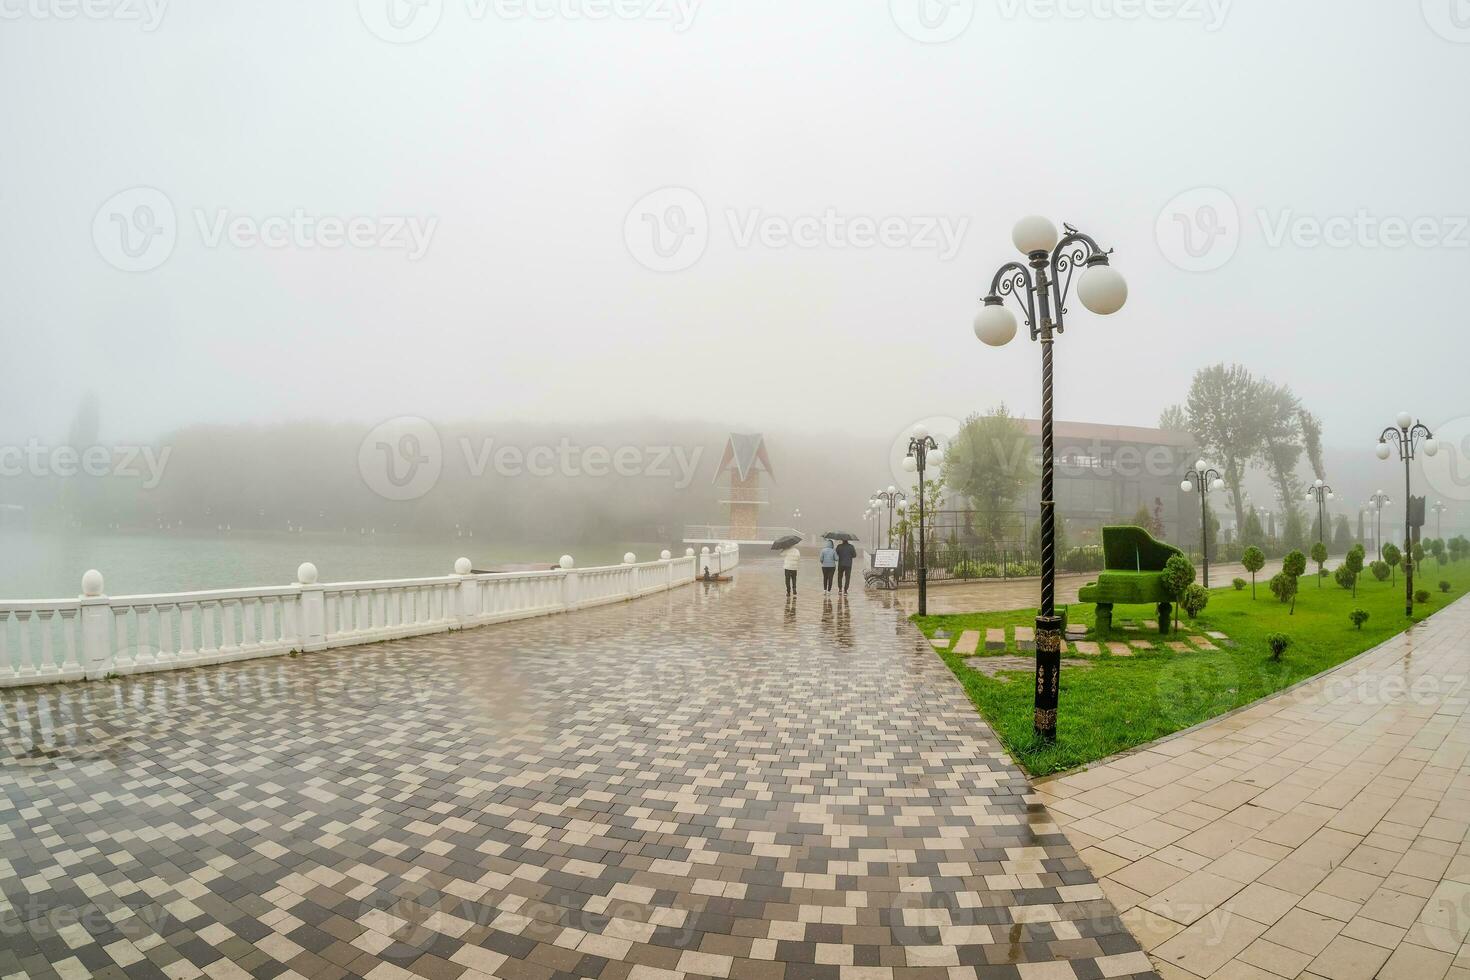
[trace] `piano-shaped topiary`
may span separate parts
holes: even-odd
[[[1134,526],[1109,526],[1103,528],[1104,571],[1099,573],[1098,581],[1084,586],[1079,593],[1080,601],[1096,603],[1096,623],[1099,633],[1111,630],[1113,605],[1155,604],[1158,612],[1159,632],[1168,634],[1172,611],[1171,601],[1164,588],[1162,572],[1169,557],[1182,554],[1177,548],[1154,539],[1145,529]]]

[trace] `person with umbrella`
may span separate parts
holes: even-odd
[[[847,594],[850,584],[853,563],[857,555],[857,551],[851,542],[857,539],[856,535],[845,532],[826,532],[822,537],[842,542],[835,549],[837,561],[837,583],[838,591],[842,594]]]
[[[833,544],[833,540],[829,538],[819,556],[819,561],[821,568],[823,580],[823,591],[828,594],[832,591],[834,578],[837,569],[838,561],[837,552]]]
[[[803,538],[797,535],[786,535],[776,540],[772,545],[772,550],[782,552],[786,593],[788,598],[796,596],[797,574],[799,569],[801,554],[798,546]]]

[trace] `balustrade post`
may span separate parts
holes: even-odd
[[[455,561],[454,570],[460,581],[456,594],[456,618],[461,627],[470,625],[480,616],[480,583],[472,576],[473,564],[467,557],[461,557]]]
[[[570,555],[563,555],[559,561],[559,568],[562,574],[562,606],[564,612],[571,612],[577,609],[580,601],[579,588],[579,575],[576,569],[574,558]]]
[[[300,610],[299,635],[300,648],[303,652],[319,650],[326,648],[325,596],[324,589],[318,582],[318,570],[314,564],[307,562],[298,567],[296,584],[300,589]]]
[[[110,672],[112,665],[112,644],[113,618],[109,599],[104,593],[104,579],[100,572],[94,569],[86,572],[82,578],[82,592],[79,598],[81,622],[81,635],[82,649],[80,655],[81,664],[88,679],[100,679]]]

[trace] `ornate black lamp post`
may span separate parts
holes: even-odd
[[[916,472],[918,477],[919,498],[918,505],[919,534],[918,549],[919,553],[918,566],[919,615],[927,615],[927,596],[926,583],[927,579],[925,525],[925,475],[927,465],[931,463],[938,465],[942,458],[942,450],[924,426],[918,424],[913,430],[904,464],[906,472]]]
[[[895,505],[900,501],[907,501],[906,495],[893,486],[889,486],[886,490],[881,490],[874,494],[874,500],[879,506],[886,505],[887,511],[887,530],[886,537],[888,548],[892,548],[892,541]]]
[[[1221,472],[1208,466],[1204,459],[1196,462],[1194,470],[1186,474],[1186,478],[1181,482],[1180,489],[1186,493],[1198,490],[1201,506],[1201,535],[1203,582],[1205,588],[1209,588],[1208,542],[1208,492],[1212,490],[1219,492],[1226,488]]]
[[[1307,498],[1316,502],[1319,512],[1318,517],[1319,543],[1327,544],[1325,539],[1330,536],[1325,524],[1326,518],[1326,502],[1335,498],[1332,488],[1324,483],[1321,479],[1317,479],[1312,487],[1309,487],[1306,493]]]
[[[1375,547],[1377,558],[1381,559],[1383,554],[1381,535],[1382,512],[1385,506],[1391,503],[1389,496],[1381,489],[1370,496],[1369,503],[1375,514]]]
[[[1013,243],[1028,261],[1006,263],[997,271],[973,325],[976,337],[989,346],[1003,346],[1011,341],[1017,332],[1017,317],[1003,305],[1005,296],[1011,296],[1020,307],[1032,340],[1042,344],[1042,388],[1040,533],[1042,548],[1041,604],[1036,623],[1036,672],[1034,730],[1042,741],[1054,741],[1056,732],[1060,661],[1061,619],[1055,615],[1055,521],[1053,407],[1053,335],[1063,333],[1070,284],[1079,267],[1085,268],[1078,282],[1077,296],[1087,309],[1102,316],[1117,312],[1127,300],[1127,286],[1122,276],[1109,265],[1108,254],[1091,238],[1067,224],[1060,242],[1055,225],[1041,216],[1021,218],[1012,231]]]
[[[1406,512],[1404,557],[1403,561],[1406,583],[1406,616],[1413,616],[1413,500],[1411,482],[1411,464],[1416,455],[1416,447],[1422,442],[1426,456],[1434,456],[1438,450],[1438,444],[1430,430],[1420,422],[1415,421],[1409,413],[1403,412],[1397,417],[1395,426],[1388,427],[1381,433],[1376,452],[1380,460],[1388,460],[1391,455],[1390,441],[1396,444],[1405,468]]]

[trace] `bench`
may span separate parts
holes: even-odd
[[[1162,573],[1168,558],[1182,553],[1177,548],[1154,539],[1145,529],[1133,526],[1111,526],[1103,528],[1104,569],[1098,576],[1098,580],[1083,587],[1079,592],[1079,601],[1096,603],[1096,622],[1099,632],[1111,630],[1113,605],[1155,604],[1158,612],[1159,633],[1168,634],[1173,607],[1163,588]]]

